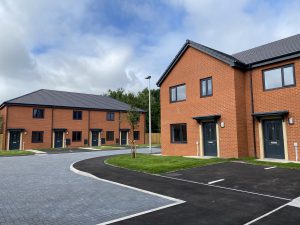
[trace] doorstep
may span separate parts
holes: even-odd
[[[27,151],[32,152],[36,154],[47,154],[47,153],[42,151],[31,149],[27,150],[24,151]]]
[[[187,158],[191,158],[204,159],[209,159],[216,158],[218,157],[210,156],[183,156]]]
[[[292,161],[281,159],[263,158],[265,159],[256,159],[256,161],[263,161],[268,162],[283,163],[300,163],[300,161]]]

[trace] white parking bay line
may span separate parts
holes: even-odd
[[[298,198],[297,198],[290,202],[288,205],[291,206],[300,208],[300,197]]]
[[[263,168],[266,170],[268,170],[276,168],[276,166],[271,167]]]
[[[208,182],[208,184],[212,184],[226,180],[224,179],[218,179],[220,180],[216,180],[214,181]]]

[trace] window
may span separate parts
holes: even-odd
[[[33,109],[33,118],[44,118],[44,109],[40,109],[37,108]]]
[[[201,94],[200,95],[201,97],[205,97],[212,96],[212,77],[208,77],[210,78],[201,79],[200,82],[201,89],[200,92]]]
[[[107,131],[106,134],[106,140],[109,141],[114,141],[114,131]]]
[[[82,120],[82,111],[73,111],[73,120]]]
[[[72,134],[72,141],[75,142],[81,142],[82,136],[82,132],[80,131],[73,131]]]
[[[44,132],[42,131],[33,131],[32,134],[32,143],[43,143],[43,136]]]
[[[171,143],[187,143],[187,133],[186,124],[172,124],[171,127]]]
[[[293,86],[295,85],[294,66],[295,65],[288,65],[283,67],[282,67],[263,71],[263,79],[264,89],[267,90],[285,87]]]
[[[115,119],[114,120],[115,113],[113,112],[107,112],[107,121],[114,121]]]
[[[134,131],[134,140],[140,140],[140,132],[138,131]]]
[[[184,84],[180,85],[173,87],[170,88],[170,102],[174,102],[183,101],[186,99],[186,86],[187,85]]]

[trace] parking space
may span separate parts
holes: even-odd
[[[293,199],[300,196],[300,170],[287,169],[265,166],[259,166],[250,164],[235,162],[229,162],[225,163],[221,163],[208,166],[195,168],[187,170],[183,170],[172,173],[164,174],[166,176],[188,180],[225,187],[237,189],[269,195],[290,199]]]
[[[222,163],[193,169],[183,170],[161,175],[151,175],[122,169],[109,166],[104,163],[105,158],[96,158],[79,162],[74,165],[77,169],[87,172],[99,177],[157,193],[180,199],[185,201],[185,203],[162,210],[118,222],[117,224],[158,224],[156,225],[170,224],[174,225],[179,224],[211,224],[216,225],[267,224],[281,224],[295,225],[300,223],[300,208],[296,207],[298,203],[295,203],[293,207],[290,201],[300,195],[300,174],[298,170],[280,169],[278,168],[264,169],[268,167],[237,163]]]

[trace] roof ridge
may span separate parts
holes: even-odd
[[[98,94],[86,93],[79,92],[69,91],[58,90],[50,89],[39,89],[44,91],[59,92],[67,93],[78,94],[88,95],[99,96],[104,96],[105,98],[105,95]],[[32,93],[34,93],[33,91]]]
[[[257,46],[252,48],[248,49],[238,52],[235,53],[230,56],[232,56],[248,51],[255,49],[271,44],[276,43],[282,41],[286,39],[289,39],[300,35],[300,33],[298,34],[297,34],[283,38],[279,39],[275,41],[270,42],[260,45]]]

